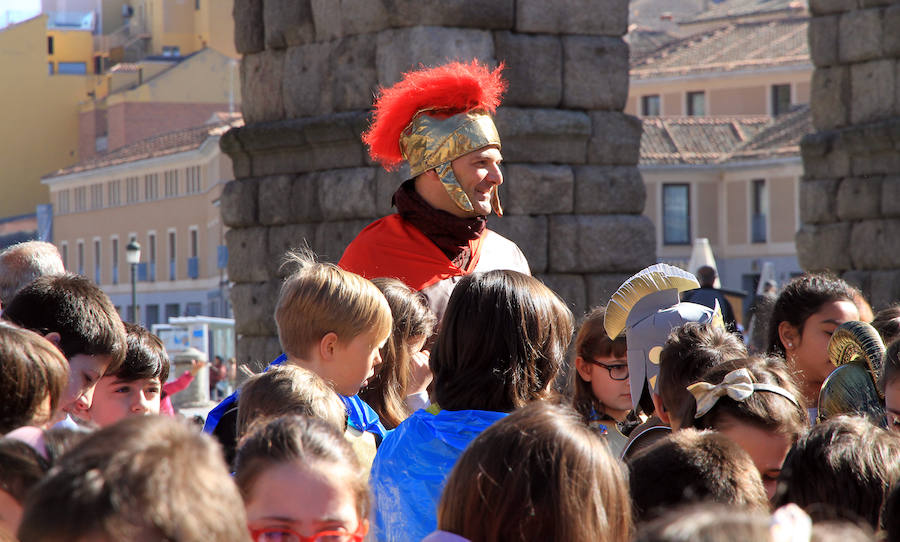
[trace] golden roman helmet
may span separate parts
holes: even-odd
[[[829,359],[837,367],[826,379],[820,390],[818,401],[818,421],[823,421],[840,414],[861,414],[867,416],[874,423],[882,426],[886,425],[883,397],[877,385],[881,375],[885,347],[879,334],[870,324],[858,321],[851,321],[838,326],[835,330],[828,344]]]

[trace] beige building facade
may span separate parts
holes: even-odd
[[[218,143],[222,133],[241,121],[232,119],[220,120],[215,123],[148,139],[91,161],[81,163],[44,178],[54,206],[54,242],[59,248],[68,270],[85,275],[97,282],[110,296],[124,318],[132,319],[130,266],[126,262],[126,247],[132,239],[141,244],[141,262],[137,268],[137,292],[138,320],[145,326],[166,322],[168,317],[200,315],[230,317],[226,287],[224,241],[225,229],[219,217],[218,200],[225,182],[233,178],[230,159],[220,152]]]

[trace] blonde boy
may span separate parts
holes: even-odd
[[[316,262],[314,254],[305,250],[287,253],[285,265],[296,267],[282,285],[275,311],[279,339],[284,353],[269,365],[291,364],[313,372],[332,386],[346,406],[348,429],[373,434],[377,444],[387,433],[376,413],[355,394],[374,374],[374,367],[381,362],[379,351],[389,337],[392,321],[390,309],[382,293],[369,281],[353,273],[343,270],[332,264]],[[235,443],[237,392],[226,399],[210,413],[204,430],[216,434],[231,459]]]

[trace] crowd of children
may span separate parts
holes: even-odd
[[[647,334],[630,309],[648,310],[637,295],[613,308],[594,308],[575,331],[575,319],[564,301],[536,278],[513,271],[478,272],[459,279],[439,324],[417,294],[395,279],[367,280],[304,252],[292,253],[274,316],[283,354],[210,412],[204,433],[161,409],[171,364],[161,341],[143,327],[123,323],[106,295],[86,278],[68,274],[40,276],[3,307],[0,329],[0,540],[318,541],[675,541],[900,540],[900,342],[892,342],[900,328],[900,311],[892,307],[874,318],[888,345],[878,385],[885,397],[886,429],[859,415],[817,420],[817,392],[834,368],[828,356],[828,338],[840,324],[860,319],[856,291],[838,278],[807,274],[785,285],[774,304],[767,354],[754,354],[708,310],[668,306],[659,297],[649,310],[678,314],[681,323],[665,329],[660,343],[639,343]],[[679,274],[670,284],[686,289],[691,277]],[[171,379],[190,379],[204,364]]]

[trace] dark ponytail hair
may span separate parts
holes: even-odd
[[[787,322],[798,329],[801,334],[803,326],[808,318],[817,312],[826,303],[838,301],[847,301],[854,303],[853,289],[844,281],[836,277],[823,274],[807,274],[796,278],[786,285],[776,300],[770,321],[767,354],[785,357],[785,348],[781,341],[779,333],[779,326],[781,322]]]

